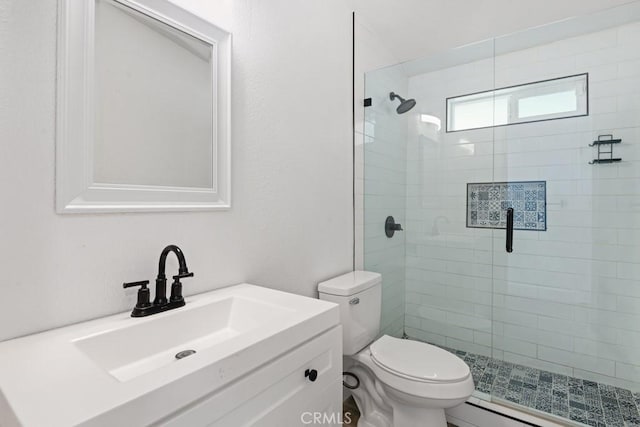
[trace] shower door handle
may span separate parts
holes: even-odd
[[[507,208],[506,229],[506,252],[510,253],[513,252],[513,234],[514,208]]]

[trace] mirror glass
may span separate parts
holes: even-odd
[[[95,46],[93,179],[95,183],[147,186],[215,188],[215,100],[214,50],[212,45],[116,1],[110,0],[95,0]]]

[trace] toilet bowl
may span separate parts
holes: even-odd
[[[446,426],[445,409],[464,403],[474,390],[474,385],[470,370],[466,363],[451,353],[430,344],[383,335],[378,338],[380,325],[381,293],[381,277],[378,273],[355,271],[321,283],[318,287],[320,298],[339,304],[343,331],[344,370],[358,377],[359,386],[351,391],[361,412],[358,426],[363,427],[439,427]]]
[[[468,366],[458,357],[442,349],[425,343],[401,339],[384,335],[368,347],[351,357],[354,363],[365,368],[363,374],[367,376],[367,380],[380,383],[377,391],[391,408],[391,413],[386,416],[392,420],[387,424],[363,424],[377,427],[392,425],[397,427],[410,426],[446,426],[444,409],[460,405],[470,396],[474,389],[473,380]]]

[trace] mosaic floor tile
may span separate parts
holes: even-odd
[[[570,408],[569,415],[569,419],[570,419],[577,422],[586,423],[587,419],[588,419],[586,411],[578,409]]]
[[[519,405],[552,414],[585,425],[596,427],[640,427],[640,392],[635,393],[630,390],[519,365],[491,358],[443,347],[464,360],[470,367],[477,390]]]
[[[533,389],[523,388],[521,396],[521,399],[520,404],[524,406],[531,407],[535,407],[537,394],[535,389]]]
[[[467,227],[476,228],[495,228],[502,229],[506,228],[506,211],[509,207],[514,209],[514,229],[542,231],[546,231],[546,181],[530,181],[526,182],[467,183]]]

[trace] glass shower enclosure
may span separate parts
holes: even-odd
[[[355,135],[364,152],[363,222],[364,268],[383,274],[382,333],[428,342],[456,352],[471,366],[478,397],[569,423],[609,426],[640,423],[640,124],[640,2],[634,3],[504,36],[367,73],[365,77],[366,108],[363,133]],[[398,113],[399,99],[389,99],[392,92],[417,102],[409,111]],[[389,215],[404,228],[387,238],[384,225]]]

